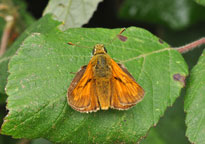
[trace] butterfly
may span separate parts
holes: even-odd
[[[106,47],[102,44],[95,44],[93,51],[93,56],[87,65],[81,67],[81,69],[77,72],[68,89],[67,96],[68,104],[75,110],[82,112],[95,112],[99,110],[107,110],[110,108],[121,110],[126,110],[132,107],[143,99],[144,95],[144,90],[135,80],[125,67],[124,65],[116,63],[107,53]],[[123,38],[122,36],[119,38]],[[72,43],[68,43],[72,45]]]

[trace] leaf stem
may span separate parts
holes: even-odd
[[[11,31],[14,25],[14,17],[9,15],[10,16],[7,16],[5,17],[6,23],[3,33],[1,41],[0,50],[0,56],[2,56],[6,50],[6,49],[8,42]]]
[[[177,51],[181,53],[185,53],[190,51],[195,48],[203,44],[205,44],[205,38],[202,38],[186,45],[179,47],[176,48]]]

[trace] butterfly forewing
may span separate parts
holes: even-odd
[[[81,70],[77,73],[70,86],[68,90],[68,102],[73,109],[77,110],[82,112],[95,111],[99,109],[99,106],[97,100],[95,89],[95,83],[93,82],[93,78],[92,69],[91,65],[88,65],[81,68]]]
[[[124,66],[116,63],[113,59],[112,62],[112,74],[113,72],[112,85],[113,89],[111,101],[111,107],[118,109],[126,109],[134,105],[140,101],[141,101],[144,95],[144,90],[136,83],[134,79]]]

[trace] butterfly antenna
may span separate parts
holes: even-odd
[[[75,44],[71,42],[66,43],[73,46],[81,47],[82,49],[82,47],[85,48],[89,48],[89,49],[93,47],[91,47],[83,46]]]
[[[127,28],[122,28],[119,34],[119,35],[123,33],[126,29]]]

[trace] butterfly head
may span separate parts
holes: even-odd
[[[108,53],[107,52],[107,51],[103,44],[96,44],[94,47],[93,51],[93,55],[102,54]]]

